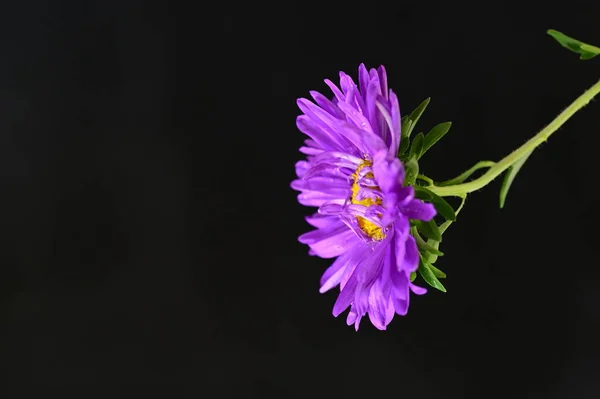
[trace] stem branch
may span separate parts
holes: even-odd
[[[598,81],[565,109],[548,125],[537,134],[521,146],[491,167],[480,177],[470,182],[449,186],[429,186],[428,189],[440,196],[459,196],[479,190],[488,184],[522,157],[526,155],[544,142],[570,118],[577,112],[591,101],[600,91],[600,81]]]

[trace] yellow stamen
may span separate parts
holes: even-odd
[[[358,182],[360,173],[363,168],[368,166],[372,166],[372,161],[366,160],[360,164],[355,173],[350,176],[353,178],[353,183],[351,187],[352,194],[351,195],[351,203],[365,206],[369,206],[375,204],[380,205],[382,202],[380,198],[366,198],[361,200],[355,199],[360,189]],[[381,228],[372,222],[358,215],[357,220],[358,224],[362,231],[375,241],[379,241],[383,239],[385,235]],[[372,172],[368,172],[365,176],[367,178],[374,178]],[[368,188],[376,189],[380,189],[376,186]]]

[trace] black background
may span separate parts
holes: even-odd
[[[551,27],[593,44],[600,43],[598,2],[531,5],[439,2],[339,3],[217,4],[127,1],[6,2],[0,8],[0,261],[0,372],[7,398],[72,391],[85,398],[131,397],[165,388],[166,397],[246,398],[381,397],[430,398],[463,397],[596,398],[600,389],[599,368],[600,273],[595,258],[598,225],[597,162],[600,104],[596,101],[575,116],[530,158],[511,189],[505,209],[497,209],[498,181],[471,196],[458,221],[446,234],[439,266],[448,273],[446,294],[435,291],[413,300],[407,317],[396,317],[386,332],[378,331],[365,320],[358,332],[330,314],[336,293],[318,294],[318,279],[330,261],[310,257],[296,237],[310,228],[302,218],[312,210],[299,206],[290,185],[303,136],[295,129],[296,99],[315,89],[328,94],[323,78],[335,80],[340,69],[354,76],[361,61],[372,67],[384,64],[405,113],[431,95],[432,102],[418,125],[425,131],[440,121],[453,120],[452,132],[422,160],[426,173],[439,180],[453,177],[481,159],[498,160],[534,134],[599,78],[600,59],[581,61],[544,33]]]

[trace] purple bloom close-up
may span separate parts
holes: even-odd
[[[419,253],[415,240],[410,233],[410,219],[428,221],[437,214],[433,205],[417,200],[412,186],[404,186],[405,171],[403,165],[397,157],[401,135],[401,117],[397,96],[388,88],[387,75],[383,66],[368,71],[362,63],[359,68],[358,85],[345,72],[340,72],[340,87],[329,80],[324,80],[334,94],[332,100],[314,90],[310,93],[315,102],[302,98],[297,103],[303,114],[297,117],[297,126],[308,138],[300,149],[307,159],[296,163],[297,179],[292,182],[292,188],[299,191],[298,200],[302,205],[318,208],[318,212],[306,219],[316,229],[300,236],[299,241],[309,246],[309,253],[323,258],[336,258],[322,276],[320,292],[323,293],[339,285],[340,293],[333,308],[333,313],[336,317],[350,307],[347,322],[358,330],[361,318],[367,314],[374,327],[384,330],[396,314],[405,315],[408,310],[410,292],[420,295],[427,290],[410,282],[410,275],[418,269]]]

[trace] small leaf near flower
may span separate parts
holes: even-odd
[[[423,147],[421,153],[421,157],[429,149],[446,134],[449,130],[452,124],[451,122],[443,122],[433,127],[430,131],[425,137]]]
[[[416,160],[420,159],[420,158],[422,154],[424,142],[424,137],[423,133],[418,133],[412,141],[412,144],[410,149],[409,156],[415,156]]]
[[[410,277],[410,281],[412,282],[416,279],[417,273],[415,272],[411,272]]]
[[[404,164],[405,169],[406,173],[404,184],[405,186],[414,185],[417,177],[419,173],[419,166],[416,157],[412,154],[409,159]]]
[[[408,115],[408,119],[409,118],[411,122],[411,126],[409,128],[406,132],[406,136],[410,138],[412,131],[423,113],[427,107],[431,99],[432,98],[427,98],[414,110]],[[404,136],[404,131],[403,134]]]
[[[431,265],[423,261],[421,257],[419,264],[419,273],[426,283],[435,288],[443,292],[447,292],[446,288],[442,284],[435,275],[431,268]]]
[[[441,233],[437,225],[433,219],[428,222],[420,222],[416,224],[417,230],[427,238],[432,239],[436,241],[440,241],[441,243],[442,238]]]
[[[456,221],[456,215],[454,210],[450,204],[444,199],[423,186],[414,186],[416,198],[432,203],[435,207],[438,213],[442,216],[447,220]]]
[[[582,42],[553,29],[550,29],[546,32],[551,36],[560,44],[564,47],[576,53],[580,54],[580,59],[585,60],[590,59],[600,54],[600,48]]]
[[[432,264],[428,264],[428,266],[433,273],[438,279],[441,278],[443,278],[442,279],[447,277],[445,273],[439,269],[437,268]]]
[[[439,251],[438,247],[431,245],[423,240],[418,231],[416,227],[411,227],[411,233],[415,239],[420,252],[423,256],[427,256],[429,253],[434,254],[438,256],[444,256],[443,252]]]

